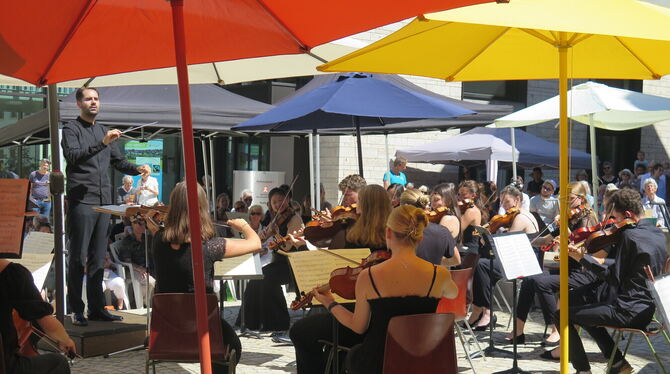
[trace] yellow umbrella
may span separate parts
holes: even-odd
[[[507,80],[520,79],[559,79],[560,107],[560,181],[562,191],[568,191],[568,160],[567,91],[569,78],[658,79],[670,71],[670,10],[661,6],[630,0],[515,0],[507,4],[482,4],[431,14],[417,18],[405,27],[369,46],[319,67],[322,71],[356,71],[418,75],[454,81]],[[561,206],[561,291],[561,373],[568,373],[568,353],[567,314],[568,310],[567,267],[567,200],[563,200]]]

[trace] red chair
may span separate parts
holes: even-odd
[[[468,329],[479,351],[479,355],[484,356],[482,349],[466,318],[472,298],[472,280],[474,268],[465,268],[467,269],[452,270],[450,271],[452,278],[458,289],[458,295],[453,299],[442,298],[439,303],[437,308],[436,313],[452,313],[456,322],[463,321]],[[471,356],[469,350],[463,337],[463,332],[460,325],[456,324],[456,331],[464,349],[468,361],[474,373],[476,372],[471,360]]]
[[[195,315],[195,294],[170,293],[172,294],[155,294],[152,300],[152,306],[148,352],[145,370],[148,374],[150,363],[155,374],[155,364],[162,361],[183,362],[199,362],[199,355],[198,338]],[[212,294],[207,294],[207,310],[209,325],[210,342],[212,355],[212,361],[228,365],[229,373],[234,373],[238,358],[236,352],[224,342],[223,338],[221,320],[216,296]]]
[[[388,326],[385,347],[383,370],[384,374],[416,373],[429,374],[458,374],[458,369],[453,331],[454,319],[453,314],[417,314],[413,315],[397,316],[391,319]]]

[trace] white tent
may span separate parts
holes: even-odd
[[[444,163],[456,162],[466,160],[482,160],[487,162],[487,180],[496,180],[498,161],[512,162],[514,157],[522,164],[533,166],[558,167],[559,144],[549,142],[519,129],[514,129],[517,146],[513,149],[510,130],[482,127],[478,127],[463,133],[452,137],[410,148],[397,150],[395,155],[407,158],[409,162]],[[588,168],[590,160],[590,155],[582,151],[570,150],[572,166],[579,168]]]
[[[592,158],[590,167],[593,171],[593,178],[594,194],[598,189],[597,166],[596,160],[595,131],[596,127],[609,130],[620,131],[628,130],[646,126],[670,119],[670,99],[623,89],[614,88],[593,82],[587,82],[573,87],[568,93],[568,117],[589,126]],[[494,123],[494,127],[518,127],[532,125],[552,120],[559,118],[559,95],[498,119]]]

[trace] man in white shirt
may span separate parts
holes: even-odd
[[[136,186],[137,200],[138,204],[148,206],[152,206],[158,202],[158,197],[159,191],[157,178],[151,177],[149,172],[145,172],[138,181]]]
[[[666,176],[663,174],[664,170],[663,165],[659,163],[654,163],[650,168],[650,172],[645,174],[641,175],[639,179],[641,183],[640,184],[640,193],[645,196],[644,183],[648,178],[652,178],[656,181],[658,188],[656,195],[662,199],[666,200]]]
[[[553,196],[556,188],[556,182],[553,180],[545,180],[541,187],[540,194],[533,196],[530,200],[530,206],[529,211],[532,213],[537,213],[546,226],[554,221],[556,216],[559,215],[559,200]]]

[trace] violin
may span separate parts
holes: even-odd
[[[474,202],[470,199],[464,199],[460,201],[459,200],[457,204],[461,212],[461,214],[463,214],[468,210],[466,209],[474,208],[475,206]]]
[[[17,334],[19,349],[17,353],[22,356],[27,357],[39,356],[36,346],[32,339],[32,334],[34,334],[40,338],[48,345],[66,355],[71,361],[75,358],[83,359],[84,358],[73,351],[65,351],[60,348],[58,341],[57,341],[42,331],[32,326],[31,322],[25,320],[21,318],[16,310],[12,310],[12,317],[14,326]]]
[[[342,268],[337,268],[331,272],[329,283],[316,287],[319,293],[324,292],[329,290],[343,298],[349,300],[353,300],[356,298],[355,289],[357,278],[361,271],[388,259],[392,256],[390,251],[379,250],[372,253],[366,258],[361,260],[361,264],[353,268],[349,266]],[[300,300],[294,300],[290,306],[293,311],[310,305],[315,293],[311,291],[307,293],[303,292]]]
[[[303,230],[305,239],[313,243],[319,242],[325,240],[330,239],[343,229],[352,224],[359,218],[359,214],[356,212],[357,204],[353,204],[349,207],[339,206],[334,207],[329,216],[326,214],[322,214],[316,219],[307,223],[305,229]]]
[[[165,226],[165,222],[169,212],[169,206],[159,204],[152,206],[144,206],[144,205],[137,207],[133,206],[126,209],[126,215],[144,219],[147,225],[147,228],[154,234]]]
[[[512,223],[516,217],[516,216],[520,214],[520,210],[517,208],[512,208],[507,210],[505,214],[501,215],[496,215],[485,225],[483,227],[488,229],[491,234],[496,233],[500,228],[505,227],[509,227]]]
[[[617,222],[606,228],[604,228],[591,234],[587,239],[582,242],[586,248],[588,253],[594,253],[615,243],[620,239],[620,235],[625,229],[635,227],[636,223],[633,219],[627,218],[620,222]]]
[[[446,215],[453,215],[453,213],[450,208],[446,207],[441,207],[431,210],[425,210],[425,213],[428,218],[429,222],[435,223],[439,223],[442,218]]]
[[[275,241],[268,242],[267,245],[268,248],[275,251],[280,249],[291,239],[290,235],[294,237],[302,237],[304,229],[302,229],[292,234],[286,234],[288,235],[282,237],[278,234],[273,235]]]

